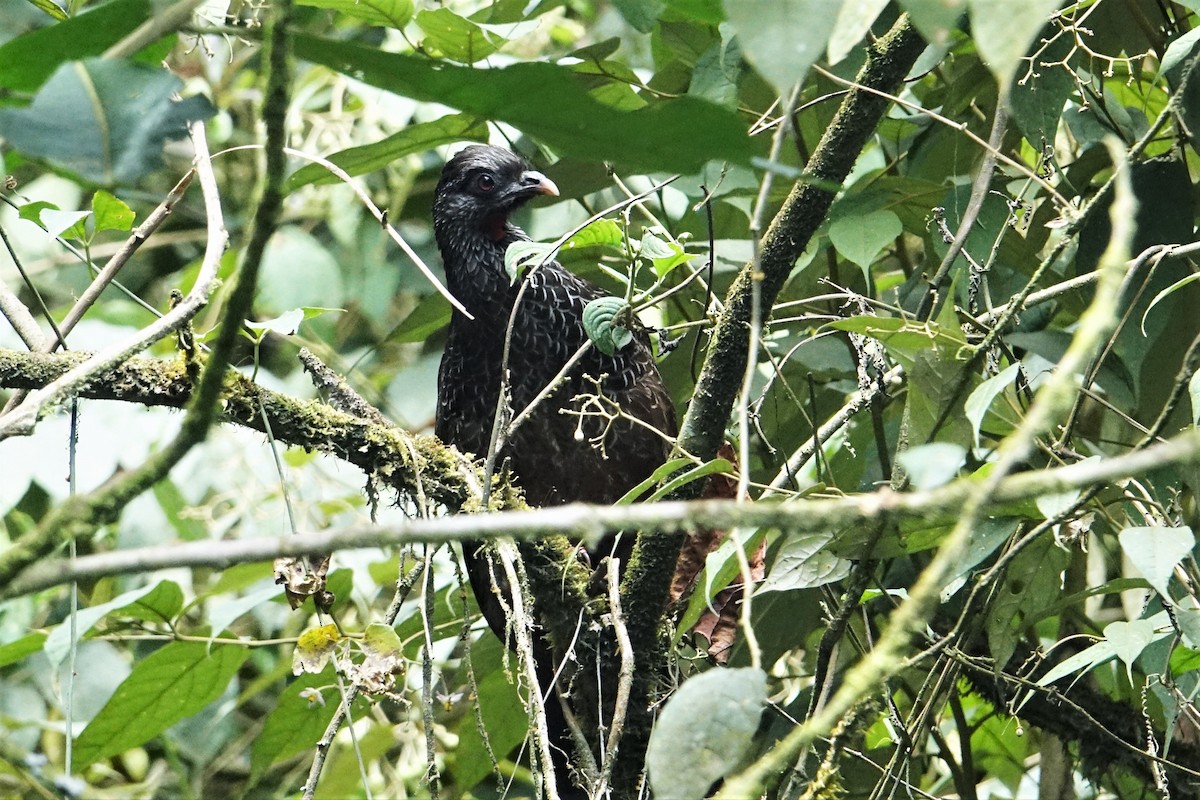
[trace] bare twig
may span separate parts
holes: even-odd
[[[532,641],[532,631],[533,621],[526,608],[517,566],[520,556],[514,544],[509,540],[499,540],[496,549],[508,582],[511,606],[510,617],[513,637],[528,687],[528,699],[531,712],[536,743],[537,760],[545,790],[545,797],[549,800],[558,800],[556,779],[545,709],[538,679]]]
[[[635,666],[633,650],[621,609],[618,577],[620,573],[619,564],[615,558],[610,564],[607,571],[610,610],[607,618],[614,630],[617,639],[620,657],[617,689],[607,746],[599,779],[591,797],[596,800],[606,797],[627,714]]]
[[[33,316],[28,309],[2,279],[0,279],[0,312],[10,323],[21,339],[31,351],[39,351],[45,348],[46,339]]]

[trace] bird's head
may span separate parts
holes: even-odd
[[[531,169],[521,157],[503,148],[473,144],[463,149],[445,164],[435,192],[433,211],[435,230],[440,245],[460,243],[465,239],[485,238],[500,243],[513,232],[508,225],[508,214],[537,195],[558,195],[558,189],[552,181],[541,173]]]

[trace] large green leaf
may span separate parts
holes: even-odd
[[[423,10],[416,15],[416,23],[426,34],[422,44],[427,52],[463,63],[474,63],[490,56],[503,44],[505,40],[444,7],[433,10]]]
[[[746,753],[759,722],[766,699],[767,675],[757,668],[727,669],[717,668],[686,681],[665,706],[651,736],[646,757],[650,780],[655,796],[677,800],[690,800],[704,797],[712,783],[730,773]]]
[[[292,682],[280,693],[275,706],[268,715],[260,733],[255,738],[250,750],[250,765],[252,778],[256,779],[270,766],[314,747],[340,705],[340,698],[332,668],[328,666],[323,672],[314,674],[306,673]],[[367,702],[360,697],[353,706],[356,717],[366,709]]]
[[[456,114],[446,116],[430,122],[413,124],[394,134],[371,144],[347,149],[332,155],[327,159],[352,176],[372,172],[401,157],[431,149],[437,146],[465,140],[487,141],[487,125],[471,115]],[[286,190],[292,191],[306,185],[334,183],[341,180],[319,164],[308,164],[290,175],[286,183]]]
[[[781,96],[787,96],[793,86],[803,80],[809,69],[824,53],[843,4],[842,0],[725,0],[725,10],[730,24],[736,32],[746,58]]]
[[[972,36],[981,55],[1003,90],[1017,78],[1018,67],[1051,13],[1064,4],[1064,0],[967,0],[970,10]]]
[[[181,80],[162,70],[123,61],[91,59],[63,64],[40,90],[29,108],[0,108],[0,133],[11,145],[27,155],[52,161],[97,184],[132,182],[161,165],[164,141],[184,137],[189,122],[210,117],[216,111],[205,97],[194,96],[175,103],[171,98],[182,86]]]
[[[965,13],[966,0],[900,0],[900,5],[909,15],[914,26],[930,44],[942,44],[948,41],[961,16]]]
[[[512,673],[515,665],[505,668],[503,646],[495,636],[485,636],[471,646],[472,667],[476,680],[477,696],[465,701],[478,704],[490,746],[496,757],[502,759],[522,742],[530,729]],[[469,789],[484,780],[493,769],[473,709],[459,721],[457,730],[459,741],[452,767],[456,783],[464,789]]]
[[[521,63],[502,68],[483,69],[435,63],[429,59],[384,52],[376,48],[306,36],[296,36],[295,51],[299,57],[336,69],[373,85],[416,99],[440,103],[486,119],[506,122],[543,141],[563,155],[575,155],[594,161],[607,160],[631,167],[660,170],[694,171],[713,158],[747,164],[756,149],[737,114],[689,96],[660,102],[635,111],[618,111],[594,99],[568,68],[542,63]]]
[[[170,642],[138,663],[109,700],[75,742],[76,767],[82,769],[99,760],[145,743],[179,721],[198,712],[220,696],[249,653],[245,647],[224,645],[210,647],[204,642]]]
[[[329,9],[364,21],[372,25],[402,29],[412,18],[414,9],[412,0],[298,0],[300,5]]]
[[[60,65],[69,60],[98,56],[150,17],[150,0],[115,0],[71,19],[27,33],[12,40],[0,47],[0,86],[20,92],[34,92]]]

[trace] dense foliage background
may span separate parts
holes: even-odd
[[[578,608],[581,642],[629,627],[637,655],[631,715],[610,790],[616,796],[930,797],[1193,797],[1200,793],[1200,576],[1195,561],[1200,329],[1194,273],[1200,84],[1191,79],[1200,2],[1157,0],[305,0],[283,3],[0,0],[0,235],[0,599],[0,797],[522,797],[540,792],[523,669],[478,620],[449,542],[467,535],[578,533],[637,528],[659,543],[678,525],[729,529],[693,592],[662,618],[639,572],[624,585],[622,611],[602,587]],[[639,306],[663,351],[660,366],[686,419],[677,478],[655,498],[722,472],[738,483],[738,500],[503,517],[446,515],[473,506],[457,463],[431,441],[436,371],[451,306],[417,264],[441,272],[428,214],[442,161],[465,140],[511,145],[555,181],[562,195],[520,214],[534,241],[558,241],[563,264]],[[765,576],[747,592],[728,666],[714,666],[693,626],[710,598],[748,573],[765,547]],[[306,374],[301,347],[340,376],[398,431]],[[554,605],[536,559],[555,555],[525,545],[534,598]],[[332,551],[330,565],[270,560],[286,552]],[[97,297],[84,293],[106,265],[120,273]],[[220,378],[224,357],[247,379]],[[739,458],[717,457],[727,437]]]

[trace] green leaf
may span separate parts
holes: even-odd
[[[1176,618],[1180,629],[1186,641],[1194,648],[1200,648],[1200,610],[1194,609],[1176,609]]]
[[[160,623],[170,622],[179,614],[183,607],[184,596],[181,587],[173,581],[164,580],[156,584],[150,592],[119,609],[119,616],[123,618],[144,620]]]
[[[49,208],[42,210],[39,216],[41,223],[51,235],[81,241],[87,238],[86,228],[84,222],[91,215],[91,211],[65,211]]]
[[[275,705],[266,718],[262,729],[254,739],[250,752],[250,766],[252,779],[256,779],[268,768],[314,747],[337,710],[340,700],[332,670],[327,668],[323,673],[303,675],[288,685],[279,695]]]
[[[223,631],[236,620],[253,609],[273,600],[283,594],[284,590],[279,584],[270,583],[244,596],[238,597],[214,597],[205,604],[205,621],[213,631]]]
[[[690,459],[681,457],[669,460],[655,471],[652,475],[631,489],[617,501],[615,505],[625,505],[634,502],[643,494],[676,472],[686,467],[692,463]]]
[[[1016,555],[1005,572],[1004,581],[985,620],[987,640],[992,656],[998,664],[1007,663],[1026,627],[1038,619],[1043,610],[1053,605],[1060,593],[1061,571],[1067,567],[1068,555],[1055,544],[1054,537],[1043,535]]]
[[[613,4],[633,29],[643,33],[648,33],[652,31],[658,19],[666,4],[664,0],[613,0]]]
[[[99,55],[151,17],[150,0],[114,0],[65,21],[23,34],[0,47],[0,87],[27,93],[35,92],[65,61]]]
[[[821,533],[788,535],[777,555],[769,573],[757,591],[785,591],[820,587],[847,577],[851,568],[851,562],[837,556],[825,547],[833,538],[833,533]]]
[[[567,240],[563,246],[562,250],[582,249],[590,247],[602,247],[618,249],[622,249],[624,241],[624,233],[620,224],[614,220],[608,219],[599,219],[590,223]]]
[[[98,622],[112,611],[126,607],[155,590],[155,585],[149,585],[122,594],[110,601],[99,605],[80,609],[75,613],[74,626],[69,618],[52,629],[47,637],[44,650],[51,665],[61,664],[69,651],[72,642],[80,639]],[[72,626],[76,638],[72,640]]]
[[[131,230],[135,219],[135,214],[129,206],[109,192],[99,189],[94,195],[92,201],[92,212],[94,216],[95,231],[115,230],[127,232]]]
[[[99,760],[143,744],[179,721],[198,712],[221,695],[247,656],[249,650],[239,646],[223,645],[209,646],[202,642],[171,642],[137,663],[110,699],[74,742],[77,768],[83,769]]]
[[[952,348],[951,352],[956,354],[969,346],[961,334],[961,330],[947,331],[935,322],[919,323],[905,319],[867,315],[861,315],[828,323],[828,327],[861,334],[880,341],[890,353],[910,372],[918,354],[938,346]]]
[[[899,0],[901,7],[909,14],[914,27],[931,45],[939,45],[947,43],[959,20],[965,12],[967,0]]]
[[[400,656],[403,651],[403,646],[395,630],[392,626],[381,623],[371,623],[366,628],[361,644],[362,649],[385,656]]]
[[[462,63],[474,63],[492,55],[505,41],[447,8],[443,7],[433,10],[424,10],[417,13],[415,21],[426,35],[421,46],[435,56],[443,56]]]
[[[702,98],[727,108],[736,109],[738,105],[738,84],[743,71],[743,62],[741,49],[737,39],[728,26],[721,26],[720,30],[722,35],[720,41],[714,42],[698,61],[693,71],[688,91],[689,95]]]
[[[663,277],[679,265],[687,262],[692,256],[685,251],[682,245],[675,241],[662,238],[659,233],[666,235],[665,231],[656,228],[646,230],[639,244],[638,255],[650,261],[655,272],[658,277]]]
[[[680,487],[714,474],[724,474],[731,475],[735,473],[733,465],[730,461],[722,458],[716,458],[677,475],[657,489],[647,500],[647,502],[654,502],[663,498],[670,494]]]
[[[809,69],[824,53],[841,9],[842,0],[725,0],[724,7],[728,21],[737,35],[746,58],[773,87],[780,96],[787,97],[793,86],[803,80]]]
[[[1125,663],[1128,671],[1147,646],[1156,639],[1155,624],[1146,618],[1128,622],[1122,621],[1113,622],[1104,629],[1105,638],[1112,646],[1115,655]]]
[[[674,641],[678,642],[689,633],[710,606],[712,600],[732,582],[741,572],[737,551],[740,537],[727,536],[722,539],[718,548],[706,555],[704,567],[697,579],[686,609],[676,626]],[[766,530],[760,529],[740,541],[743,553],[755,553],[766,538]]]
[[[401,29],[412,19],[414,8],[412,0],[298,0],[299,5],[328,9],[362,20],[371,25]]]
[[[28,656],[41,651],[48,635],[42,633],[31,633],[19,639],[0,646],[0,668],[19,662]]]
[[[179,538],[185,541],[197,541],[207,538],[208,530],[203,522],[185,513],[190,505],[176,484],[167,478],[154,483],[152,487],[153,494],[168,521],[174,529]]]
[[[46,210],[58,210],[58,206],[48,201],[34,201],[18,206],[18,213],[20,218],[32,222],[40,227],[44,228],[48,227],[42,222],[42,213]],[[85,217],[88,212],[82,212]]]
[[[527,241],[517,241],[510,244],[505,252],[505,270],[514,285],[527,269],[546,260],[553,250],[553,246],[547,243]]]
[[[423,341],[449,324],[452,314],[452,308],[447,300],[438,292],[427,296],[420,301],[410,314],[385,337],[386,342],[406,343]]]
[[[1057,64],[1050,68],[1039,65],[1037,76],[1032,76],[1023,83],[1018,79],[1010,88],[1010,102],[1014,119],[1031,145],[1037,150],[1054,141],[1064,113],[1064,104],[1076,89],[1075,75],[1070,68]],[[1069,60],[1076,44],[1072,37],[1058,36],[1039,53],[1039,60],[1042,64],[1060,62],[1064,66]]]
[[[465,114],[452,114],[430,122],[410,124],[402,130],[377,142],[343,150],[326,158],[352,177],[375,171],[404,156],[427,151],[438,146],[466,140],[483,142],[487,140],[488,130],[486,123],[473,116]],[[341,180],[319,164],[307,164],[289,176],[285,184],[286,190],[290,192],[307,185],[335,184]]]
[[[610,356],[630,343],[634,337],[627,325],[627,317],[631,312],[631,308],[624,298],[610,296],[598,298],[589,302],[583,310],[582,323],[586,334],[600,351]]]
[[[56,20],[60,22],[69,19],[67,13],[51,0],[26,0],[39,9],[43,11]]]
[[[182,81],[167,72],[131,62],[91,59],[62,65],[38,92],[29,108],[0,108],[0,134],[24,154],[56,162],[93,183],[106,184],[134,181],[161,165],[164,141],[185,137],[189,122],[210,117],[216,112],[207,99],[196,95],[175,103],[171,98],[182,86]]]
[[[1000,3],[993,0],[967,0],[970,11],[972,37],[983,60],[998,82],[1002,91],[1006,90],[1017,76],[1018,66],[1048,19],[1049,15],[1063,5],[1064,0],[1006,0]]]
[[[663,171],[695,171],[712,158],[747,164],[759,147],[748,138],[743,122],[734,112],[686,96],[658,102],[633,112],[614,111],[591,97],[569,68],[545,63],[520,63],[505,67],[481,69],[432,62],[426,58],[384,52],[374,47],[298,35],[295,39],[296,56],[346,73],[371,84],[417,100],[441,103],[485,119],[507,122],[558,151],[560,156],[575,155],[594,162],[606,160],[631,167]]]
[[[734,771],[748,751],[767,698],[767,676],[762,670],[753,668],[730,669],[715,668],[690,679],[668,700],[652,732],[646,756],[653,796],[681,800],[698,800],[706,796],[711,784]]]
[[[828,42],[828,56],[830,63],[836,64],[857,47],[890,0],[851,0],[843,3]]]
[[[897,459],[908,475],[914,487],[920,490],[927,490],[939,487],[954,479],[960,469],[965,463],[966,449],[958,444],[947,442],[935,442],[912,447],[899,453]]]
[[[503,646],[496,637],[486,636],[471,645],[472,666],[476,678],[477,698],[464,698],[464,702],[477,704],[482,717],[491,749],[496,756],[502,758],[520,744],[529,732],[528,720],[510,672],[505,669]],[[455,777],[455,785],[467,790],[475,786],[492,772],[493,767],[482,738],[472,710],[463,715],[458,727],[459,742],[451,768]]]
[[[883,250],[903,233],[903,225],[898,215],[889,210],[880,210],[865,214],[856,214],[839,218],[832,222],[829,228],[830,241],[841,254],[853,263],[861,267],[866,275],[870,266]]]
[[[966,553],[955,567],[941,593],[941,600],[944,604],[960,589],[966,584],[968,574],[1011,537],[1021,522],[1015,518],[985,517],[978,522],[972,534]]]
[[[666,0],[667,7],[673,12],[683,17],[709,25],[717,25],[725,20],[721,0]]]
[[[980,444],[980,434],[983,421],[995,398],[1001,394],[1015,381],[1021,370],[1021,363],[1014,363],[996,375],[984,381],[972,391],[965,403],[964,408],[966,417],[971,424],[974,437],[974,443],[977,448]]]
[[[1122,530],[1118,536],[1121,548],[1129,560],[1166,602],[1171,602],[1169,583],[1175,569],[1195,546],[1195,538],[1190,526],[1175,527],[1132,527]]]
[[[277,317],[259,322],[245,321],[246,328],[259,331],[269,331],[285,336],[290,336],[295,334],[305,317],[304,311],[299,308],[294,308],[284,312]]]

